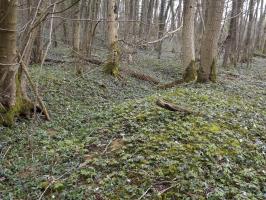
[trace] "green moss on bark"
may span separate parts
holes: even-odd
[[[33,103],[24,98],[22,94],[21,85],[21,81],[19,77],[19,75],[17,75],[16,80],[16,101],[15,105],[10,107],[11,108],[6,108],[2,106],[0,108],[0,124],[4,125],[5,126],[12,126],[14,123],[15,117],[17,117],[21,115],[25,115],[30,112],[29,111],[33,109]]]
[[[114,42],[111,46],[111,50],[110,50],[111,52],[109,56],[108,60],[104,67],[106,73],[110,74],[116,77],[119,76],[119,67],[120,57],[121,53],[117,42]]]
[[[188,82],[195,81],[197,78],[197,72],[195,59],[194,61],[193,59],[187,67],[183,75],[183,78],[184,82]]]
[[[211,66],[210,77],[210,81],[215,82],[217,81],[217,67],[215,59],[214,59]]]

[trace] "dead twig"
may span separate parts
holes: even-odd
[[[151,185],[138,199],[139,200],[140,200],[146,196],[146,195],[152,187]]]

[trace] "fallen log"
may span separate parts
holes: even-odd
[[[253,54],[255,58],[256,57],[266,58],[266,55],[261,53],[255,53]]]
[[[184,114],[199,114],[192,111],[182,107],[177,106],[171,103],[161,99],[159,99],[156,101],[156,105],[158,105],[160,107],[170,111],[183,113]]]
[[[64,63],[75,63],[74,61],[70,61],[55,59],[47,58],[46,57],[45,62],[52,63],[61,63],[59,64]],[[88,59],[80,58],[86,62],[97,65],[102,65],[103,63],[104,62],[96,59],[91,59],[93,58]]]
[[[159,89],[169,89],[181,84],[185,83],[186,82],[182,79],[181,79],[179,80],[178,80],[168,83],[161,85],[158,86]]]
[[[153,77],[142,73],[128,68],[121,68],[121,70],[120,68],[121,72],[134,78],[145,81],[152,83],[156,85],[157,85],[161,82],[160,81]]]

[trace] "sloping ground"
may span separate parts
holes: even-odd
[[[266,71],[265,60],[257,60],[251,69],[241,68],[234,72],[220,72],[221,81],[216,84],[188,84],[166,91],[160,91],[153,85],[131,78],[122,82],[105,75],[97,68],[87,71],[83,78],[77,78],[71,70],[59,67],[47,66],[43,69],[36,67],[33,70],[34,77],[40,85],[41,92],[52,114],[53,121],[44,123],[37,119],[31,122],[21,121],[12,129],[0,128],[0,143],[1,158],[0,167],[0,199],[156,199],[266,199],[266,96]],[[176,71],[175,66],[167,61],[159,62],[147,60],[139,62],[146,66],[144,71],[161,79],[166,79],[168,73]],[[158,107],[155,103],[158,98],[162,98],[181,107],[188,108],[199,114],[187,114],[172,112]],[[141,68],[140,64],[136,62],[135,67]]]

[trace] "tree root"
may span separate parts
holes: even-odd
[[[121,71],[123,73],[126,75],[128,75],[134,78],[145,81],[149,82],[153,84],[157,85],[161,82],[160,81],[153,77],[131,69],[127,68],[122,68]]]
[[[197,72],[196,61],[192,60],[188,66],[187,66],[182,78],[182,79],[177,80],[163,85],[159,86],[160,89],[168,89],[184,83],[187,83],[195,81],[197,78]]]
[[[17,97],[16,104],[13,106],[9,108],[7,108],[3,106],[1,106],[0,111],[0,124],[4,125],[5,126],[11,126],[15,123],[14,122],[15,117],[21,116],[28,117],[30,113],[34,108],[34,104],[29,101],[21,97]]]

